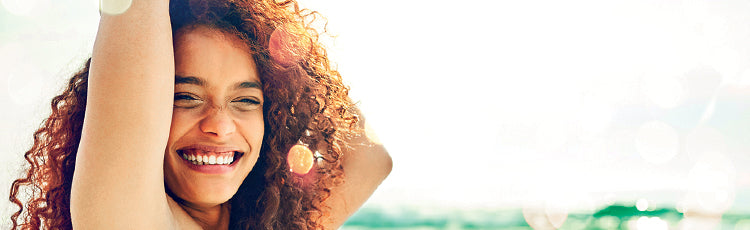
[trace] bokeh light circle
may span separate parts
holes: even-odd
[[[636,206],[637,210],[641,211],[645,211],[649,208],[649,204],[648,200],[644,199],[639,199],[638,201],[637,199]]]
[[[736,173],[734,165],[730,159],[718,152],[705,155],[699,159],[693,168],[689,171],[687,188],[688,192],[684,201],[687,212],[693,212],[716,215],[720,215],[729,209],[734,202],[736,194]]]
[[[522,210],[523,216],[528,225],[535,230],[539,230],[558,229],[564,224],[568,217],[569,213],[567,209],[564,205],[545,202],[542,206],[541,204],[535,205],[525,205]]]
[[[302,59],[309,51],[311,45],[309,40],[305,40],[305,36],[301,36],[306,32],[302,28],[298,28],[292,25],[284,25],[276,28],[272,33],[269,39],[268,48],[270,56],[278,63],[284,66],[292,65]]]
[[[304,145],[297,144],[290,149],[287,157],[287,161],[291,171],[299,175],[303,175],[308,173],[312,167],[314,162],[313,155],[312,151]]]
[[[113,15],[118,15],[123,13],[127,11],[130,7],[132,3],[132,0],[101,0],[100,3],[100,8],[101,12],[106,14]]]

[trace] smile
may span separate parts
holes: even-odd
[[[176,152],[183,160],[183,162],[187,164],[188,168],[198,171],[212,174],[229,172],[234,168],[235,164],[244,154],[244,153],[235,148],[229,147],[218,147],[199,145],[193,145],[176,150]]]
[[[236,155],[241,154],[240,152],[223,152],[217,153],[211,152],[201,151],[194,153],[186,153],[189,151],[181,151],[183,152],[179,155],[184,159],[195,165],[229,165],[233,163]]]

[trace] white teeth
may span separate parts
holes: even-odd
[[[180,156],[184,159],[195,165],[228,165],[233,163],[234,159],[234,155],[221,156],[211,155],[195,155],[181,154]]]

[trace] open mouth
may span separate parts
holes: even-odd
[[[195,165],[231,165],[238,161],[244,154],[243,152],[237,151],[215,152],[196,149],[184,149],[182,150],[178,150],[176,151],[179,156],[189,163]]]

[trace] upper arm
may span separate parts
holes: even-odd
[[[354,151],[344,153],[343,160],[343,165],[345,177],[343,184],[331,189],[331,196],[325,201],[331,209],[330,223],[327,228],[336,229],[340,226],[355,212],[359,209],[388,175],[392,168],[392,160],[383,145],[376,141],[374,135],[367,135],[354,140],[350,144]],[[368,134],[372,133],[368,125],[366,128]]]
[[[164,228],[172,225],[163,183],[163,159],[171,119],[174,70],[172,45],[168,11],[168,1],[134,0],[129,10],[123,14],[115,16],[103,14],[95,44],[89,73],[86,110],[76,162],[71,194],[71,218],[75,229],[96,229],[118,227],[133,229],[159,227]]]

